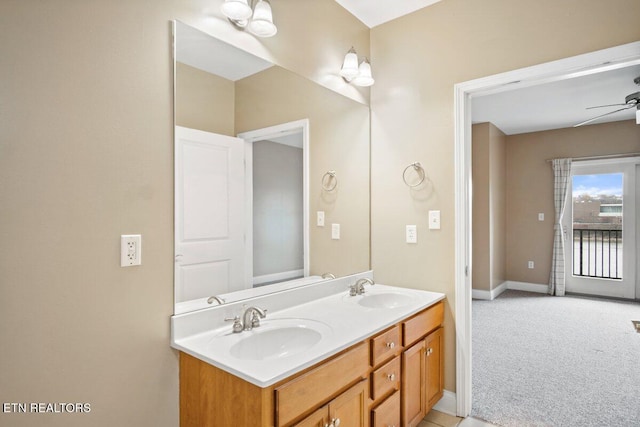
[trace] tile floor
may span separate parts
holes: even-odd
[[[494,427],[493,425],[474,418],[462,418],[446,414],[438,411],[432,410],[420,423],[417,427]]]

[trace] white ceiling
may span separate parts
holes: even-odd
[[[273,64],[260,58],[226,43],[201,31],[180,22],[176,21],[176,57],[177,61],[222,77],[232,81],[236,81],[254,74],[273,66]],[[203,54],[203,52],[211,52],[210,56]]]
[[[640,64],[629,67],[541,85],[512,90],[500,93],[472,98],[472,119],[473,123],[491,122],[508,135],[571,127],[590,118],[625,107],[617,106],[589,109],[587,107],[612,104],[624,104],[627,95],[640,91],[640,87],[635,84],[633,80],[640,75]],[[636,108],[630,109],[604,117],[591,123],[595,124],[623,120],[631,120],[635,118]]]
[[[428,6],[441,1],[439,0],[335,0],[366,25],[371,28]]]

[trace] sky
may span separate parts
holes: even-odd
[[[579,175],[573,175],[573,197],[579,196],[584,194],[599,195],[613,195],[622,196],[623,180],[623,173],[613,173],[611,174]]]

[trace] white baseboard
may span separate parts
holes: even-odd
[[[548,285],[514,281],[504,281],[502,284],[490,291],[476,289],[472,289],[472,299],[485,300],[492,300],[499,296],[503,292],[508,289],[513,290],[525,291],[537,293],[547,293],[548,289]]]
[[[510,289],[538,293],[542,293],[546,294],[548,291],[548,285],[544,284],[539,284],[524,282],[511,281],[507,281],[507,288]]]
[[[456,417],[457,408],[456,393],[446,390],[444,390],[442,398],[434,405],[433,409]]]
[[[499,296],[503,292],[508,288],[507,286],[508,282],[505,281],[491,291],[472,289],[472,299],[488,300],[492,300]]]

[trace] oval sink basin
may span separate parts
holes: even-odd
[[[386,309],[396,308],[408,305],[413,301],[411,297],[403,294],[390,292],[386,292],[382,293],[370,294],[362,297],[357,303],[363,306],[370,308],[388,308]]]
[[[276,321],[275,324],[266,324],[250,331],[241,332],[247,335],[242,337],[234,344],[229,349],[231,355],[239,359],[250,360],[267,360],[291,356],[308,350],[320,342],[326,334],[329,327],[318,322],[286,322],[282,324]]]

